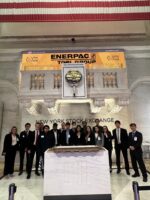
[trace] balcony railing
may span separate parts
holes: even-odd
[[[112,94],[123,93],[128,91],[128,85],[126,69],[102,69],[96,70],[98,69],[94,69],[90,70],[86,70],[86,76],[87,92],[88,98],[92,97],[99,95],[105,95]],[[61,89],[62,87],[62,76],[61,71],[57,70],[43,70],[39,71],[22,71],[21,73],[20,90],[20,95],[36,95],[40,94],[49,95],[56,95],[61,97],[62,93]]]

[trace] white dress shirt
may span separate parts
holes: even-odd
[[[121,132],[120,134],[121,130],[120,128],[116,128],[116,133],[118,144],[122,143],[121,142]]]
[[[58,143],[57,135],[57,131],[54,131],[55,143],[56,146]]]
[[[17,139],[16,135],[13,135],[12,133],[12,146],[15,146],[17,143]]]
[[[39,136],[39,130],[35,130],[35,134],[34,145],[36,145],[38,136]]]
[[[70,130],[71,129],[67,129],[66,132],[66,143],[69,144],[70,132],[69,134]]]

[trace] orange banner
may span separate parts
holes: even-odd
[[[117,52],[113,51],[115,52],[110,51],[112,52],[90,52],[92,53],[87,52],[65,53],[53,53],[33,54],[22,54],[21,70],[60,70],[63,64],[66,63],[85,63],[86,68],[91,69],[110,68],[126,68],[125,55],[123,51]]]

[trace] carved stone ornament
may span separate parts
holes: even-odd
[[[125,106],[129,105],[129,98],[128,97],[126,98],[119,98],[118,101],[118,105],[121,106]]]

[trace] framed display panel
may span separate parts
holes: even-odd
[[[70,99],[85,98],[87,97],[86,82],[86,72],[84,64],[64,64],[62,70],[62,98]]]

